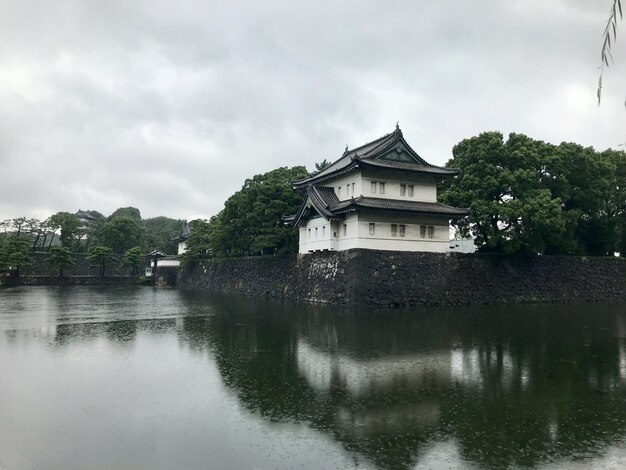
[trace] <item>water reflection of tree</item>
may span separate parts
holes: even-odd
[[[233,304],[232,300],[214,303],[211,319],[188,318],[183,323],[184,338],[197,348],[211,347],[225,383],[234,390],[244,406],[271,421],[303,422],[331,436],[354,454],[385,468],[412,468],[428,445],[451,438],[457,443],[462,458],[485,467],[532,466],[557,458],[576,458],[597,452],[624,437],[626,426],[624,402],[624,354],[614,311],[589,317],[590,309],[527,308],[487,309],[452,313],[444,311],[414,312],[342,313],[327,309],[241,302]]]

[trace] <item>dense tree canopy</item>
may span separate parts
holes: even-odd
[[[198,219],[190,222],[191,232],[186,242],[187,247],[187,251],[182,257],[183,262],[187,262],[193,259],[212,256],[212,247],[211,243],[212,235],[212,228],[216,221],[216,215],[209,220]]]
[[[298,238],[296,230],[281,223],[281,216],[296,212],[301,202],[302,195],[292,189],[291,182],[308,176],[306,169],[301,166],[291,168],[282,167],[246,180],[241,190],[232,195],[225,203],[224,209],[209,221],[195,221],[188,244],[189,256],[206,256],[207,252],[215,256],[237,256],[279,254],[297,251]]]
[[[114,253],[119,254],[130,248],[141,244],[144,237],[144,228],[140,222],[128,216],[122,215],[117,215],[108,219],[106,223],[102,226],[101,233],[101,240],[104,245],[112,249]]]
[[[50,256],[49,261],[52,266],[56,267],[59,271],[59,277],[64,277],[64,271],[66,268],[74,266],[76,262],[74,254],[66,247],[60,246],[50,248]]]
[[[62,246],[72,249],[75,247],[77,236],[80,232],[81,224],[79,220],[75,215],[68,212],[58,212],[50,217],[49,223],[53,231],[60,231],[60,240]]]
[[[115,210],[108,218],[109,221],[115,217],[121,216],[128,217],[136,221],[141,221],[142,219],[141,215],[140,210],[134,207],[122,207]]]
[[[302,196],[294,191],[291,186],[292,181],[306,177],[308,173],[303,166],[290,168],[282,167],[246,180],[241,190],[232,195],[225,203],[224,209],[218,215],[213,223],[211,237],[213,253],[217,256],[229,256],[258,255],[291,252],[296,250],[298,241],[296,230],[281,223],[282,216],[296,211],[300,204]]]
[[[149,252],[156,249],[165,253],[177,253],[177,245],[171,240],[181,234],[183,222],[184,221],[161,216],[153,218],[144,219],[143,224],[145,228],[145,238],[143,244],[145,251]]]
[[[624,195],[626,160],[623,152],[609,151],[599,153],[576,144],[564,143],[557,146],[534,140],[524,135],[511,133],[506,143],[499,132],[488,132],[461,142],[453,148],[453,158],[447,163],[447,167],[459,167],[462,172],[458,177],[442,184],[441,200],[449,204],[471,209],[471,216],[452,221],[463,235],[473,235],[480,250],[507,253],[543,253],[609,255],[617,248],[624,225],[622,221],[626,206]]]
[[[105,274],[106,270],[107,261],[113,258],[111,248],[103,245],[98,245],[91,248],[87,257],[86,258],[91,266],[98,268],[99,274],[102,278]]]
[[[30,251],[30,243],[27,238],[15,235],[14,233],[0,238],[0,271],[12,271],[19,275],[21,269],[31,264]]]
[[[136,246],[127,250],[124,254],[122,258],[122,264],[132,268],[133,273],[134,277],[139,275],[139,266],[144,262],[146,257],[142,252],[140,246]]]

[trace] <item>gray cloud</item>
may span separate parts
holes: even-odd
[[[108,214],[121,205],[139,206],[144,216],[207,217],[221,210],[223,201],[249,177],[282,165],[313,165],[316,160],[338,158],[346,144],[354,146],[390,131],[398,119],[412,146],[431,163],[444,164],[456,142],[486,130],[515,131],[552,142],[573,141],[603,149],[625,141],[622,79],[626,70],[625,38],[619,37],[613,53],[617,63],[606,72],[603,105],[596,107],[595,92],[601,35],[610,2],[565,1],[401,2],[357,1],[335,2],[213,2],[182,0],[175,2],[100,2],[62,0],[5,2],[0,5],[0,219],[24,215],[43,217],[59,210],[95,209]]]

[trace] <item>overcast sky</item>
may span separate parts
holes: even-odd
[[[554,143],[571,141],[603,150],[626,141],[626,25],[621,24],[613,53],[616,63],[605,74],[602,106],[598,108],[595,97],[602,33],[612,0],[372,1],[240,1],[216,2],[185,0],[170,1],[0,0],[0,219],[23,215],[42,218],[61,210],[95,209],[107,215],[120,206],[138,206],[144,217],[207,218],[222,209],[224,200],[241,187],[245,178],[282,166],[304,165],[311,170],[316,161],[339,158],[346,144],[353,147],[392,131],[398,120],[406,138],[415,150],[430,163],[445,164],[455,143],[484,131],[519,132]]]

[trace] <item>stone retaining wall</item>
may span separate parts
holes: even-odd
[[[510,258],[501,256],[394,252],[356,249],[338,253],[330,252],[297,256],[202,260],[183,269],[179,274],[179,286],[206,289],[214,292],[261,296],[270,298],[341,304],[363,304],[393,306],[477,304],[513,302],[626,302],[626,260],[615,258],[592,258],[548,256]]]

